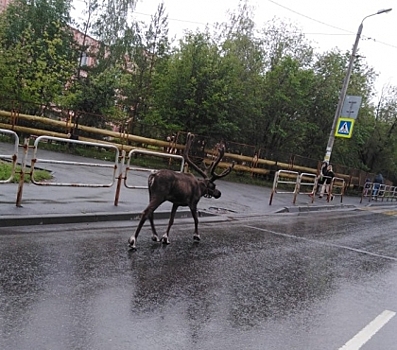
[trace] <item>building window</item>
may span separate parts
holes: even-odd
[[[81,66],[87,66],[88,64],[88,58],[86,53],[84,51],[81,56],[80,65]]]

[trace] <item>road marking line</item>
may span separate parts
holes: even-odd
[[[358,350],[374,336],[388,321],[397,314],[393,311],[385,310],[372,321],[343,346],[338,350]]]
[[[397,258],[374,253],[360,249],[350,247],[336,244],[327,242],[322,242],[317,240],[309,239],[304,237],[300,237],[288,234],[286,234],[266,229],[260,228],[254,226],[248,225],[242,225],[245,227],[253,229],[260,231],[266,232],[283,237],[306,241],[312,243],[316,243],[316,244],[328,246],[336,248],[340,248],[359,253],[390,260],[395,261],[397,261]]]

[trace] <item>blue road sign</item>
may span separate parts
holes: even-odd
[[[353,129],[354,123],[355,120],[351,118],[341,118],[341,116],[338,120],[337,126],[335,132],[335,136],[338,137],[351,138]]]

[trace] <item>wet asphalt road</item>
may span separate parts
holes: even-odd
[[[397,311],[397,219],[388,207],[387,215],[368,211],[319,213],[303,215],[282,214],[236,222],[200,223],[202,241],[195,245],[192,240],[193,225],[189,220],[176,222],[171,233],[171,245],[163,246],[150,241],[149,225],[145,225],[138,240],[136,253],[127,250],[127,240],[132,231],[131,223],[124,222],[70,225],[0,228],[0,350],[68,349],[72,350],[173,349],[217,350],[224,349],[294,349],[299,350],[340,349],[384,310]],[[397,349],[397,317],[393,317],[362,346],[363,350]],[[159,224],[159,234],[166,227]]]

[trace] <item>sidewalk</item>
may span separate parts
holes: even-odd
[[[0,227],[28,225],[72,223],[124,220],[138,220],[140,214],[148,204],[148,193],[146,189],[132,189],[122,188],[118,206],[114,206],[115,186],[108,188],[87,188],[38,186],[31,184],[26,184],[23,192],[22,207],[15,206],[18,184],[0,184]],[[274,194],[272,205],[269,205],[271,188],[234,183],[220,180],[217,187],[222,191],[222,196],[218,200],[202,198],[199,203],[198,207],[201,217],[208,216],[220,216],[237,219],[241,217],[270,215],[278,213],[293,213],[309,211],[351,209],[373,205],[397,205],[395,202],[368,202],[367,198],[360,205],[360,198],[345,196],[340,204],[340,197],[336,197],[332,202],[327,203],[325,199],[315,199],[314,203],[310,202],[310,197],[306,195],[299,195],[296,204],[292,203],[293,194]],[[171,208],[171,203],[166,202],[158,208],[155,215],[157,219],[167,219]],[[176,217],[183,217],[190,216],[189,208],[185,207],[179,207]]]
[[[18,184],[0,184],[0,227],[13,226],[89,222],[123,220],[138,220],[140,214],[148,204],[148,189],[128,189],[122,184],[118,206],[114,205],[116,189],[116,184],[108,188],[71,187],[51,186],[40,186],[32,184],[25,184],[23,189],[21,207],[16,206]],[[316,198],[313,204],[309,195],[299,194],[295,206],[292,202],[293,194],[275,194],[269,206],[271,188],[235,183],[219,180],[217,186],[222,193],[221,198],[217,199],[202,198],[197,206],[201,217],[218,217],[233,218],[237,219],[241,217],[270,215],[278,213],[292,213],[316,210],[334,210],[351,209],[373,205],[397,205],[395,202],[369,202],[367,197],[360,205],[360,198],[345,196],[341,204],[340,197],[336,196],[334,201],[327,203],[326,199]],[[112,182],[113,174],[111,168],[85,167],[61,164],[42,164],[37,165],[53,172],[54,178],[52,182],[61,183],[86,183],[107,184]],[[43,158],[81,162],[98,162],[98,161],[70,155],[45,151],[41,151],[37,158]],[[129,172],[128,184],[138,186],[146,186],[148,172]],[[171,203],[166,202],[159,207],[155,214],[157,219],[167,219],[171,208]],[[176,217],[183,217],[190,216],[190,210],[186,207],[179,207]],[[2,151],[0,142],[0,155]]]

